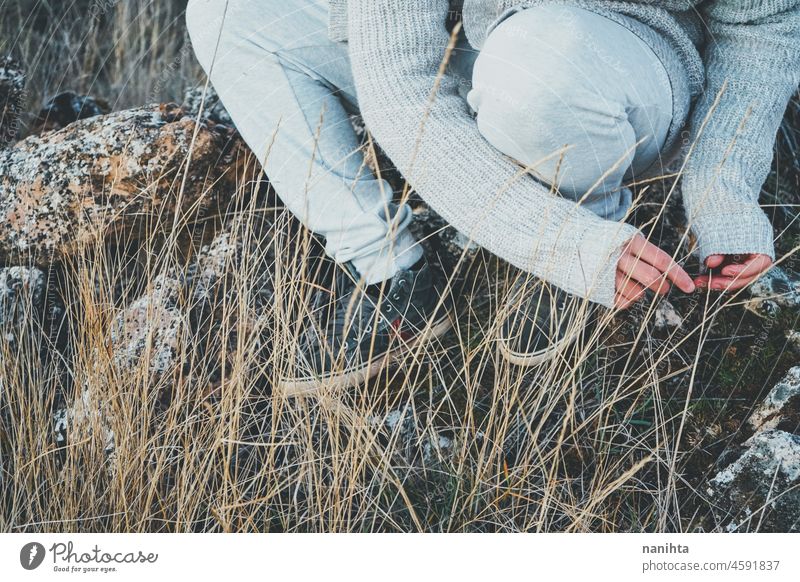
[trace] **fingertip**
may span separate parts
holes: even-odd
[[[728,276],[734,276],[739,272],[742,270],[738,267],[733,265],[729,265],[729,266],[724,267],[722,271],[722,274]]]
[[[689,274],[684,272],[684,277],[683,275],[680,285],[679,283],[679,288],[686,293],[692,293],[695,289],[695,284],[692,278]]]
[[[728,290],[731,285],[731,281],[726,281],[722,280],[724,281],[717,281],[713,283],[711,288],[714,290],[720,291],[724,291]]]

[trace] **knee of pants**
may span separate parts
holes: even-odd
[[[186,24],[197,59],[206,71],[210,70],[213,60],[218,62],[226,56],[237,43],[250,43],[258,45],[264,51],[275,54],[279,52],[284,45],[291,42],[292,38],[291,34],[282,32],[292,19],[297,19],[304,13],[298,8],[290,9],[293,3],[282,0],[241,0],[234,2],[226,2],[218,0],[189,0],[186,10]]]
[[[478,129],[487,141],[504,154],[512,158],[549,184],[554,184],[565,194],[581,195],[602,181],[601,189],[613,189],[618,187],[633,160],[636,140],[633,129],[625,117],[587,107],[582,103],[545,94],[540,90],[523,91],[515,96],[499,93],[490,95],[478,89],[480,103],[476,107]]]
[[[468,97],[469,103],[476,112],[479,131],[494,147],[527,167],[547,183],[554,184],[565,194],[580,196],[595,185],[601,190],[618,188],[633,159],[636,141],[633,128],[629,122],[624,101],[616,91],[613,80],[604,84],[585,72],[593,55],[571,39],[563,40],[553,29],[530,31],[522,36],[514,26],[504,28],[502,24],[490,35],[477,59],[473,73],[473,88]]]

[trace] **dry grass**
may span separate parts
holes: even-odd
[[[508,286],[516,273],[482,253],[451,264],[431,236],[429,252],[445,261],[458,306],[451,334],[416,348],[402,366],[390,368],[363,387],[342,393],[325,390],[311,397],[287,398],[269,389],[288,365],[317,275],[320,247],[257,183],[243,179],[224,215],[189,224],[179,217],[166,229],[154,218],[145,238],[96,244],[50,272],[50,294],[62,297],[67,311],[56,328],[47,318],[27,317],[31,329],[15,329],[16,342],[4,342],[0,362],[0,531],[679,531],[716,528],[702,486],[720,452],[738,439],[738,426],[772,377],[785,371],[787,355],[771,353],[767,362],[747,357],[750,333],[763,324],[740,307],[744,295],[670,298],[687,319],[683,329],[654,330],[655,298],[650,297],[630,313],[609,316],[570,351],[543,368],[524,372],[499,359],[493,340]],[[98,21],[78,17],[90,2],[0,1],[0,54],[14,48],[30,66],[29,109],[43,96],[66,87],[106,97],[117,107],[178,98],[188,79],[198,79],[196,66],[187,52],[178,2],[133,1],[97,3],[108,10]],[[186,315],[176,328],[175,365],[155,372],[149,362],[159,338],[149,337],[142,357],[132,366],[120,366],[113,349],[113,318],[169,271],[183,271],[223,222],[248,250],[215,285],[212,302],[199,302],[189,288],[178,292],[175,311]],[[671,224],[670,179],[660,186],[641,189],[643,203],[636,217],[638,223]],[[66,444],[54,439],[53,411],[64,404],[75,410]],[[685,242],[674,236],[665,243],[677,256],[686,253]],[[265,272],[274,291],[270,302],[259,302]],[[795,323],[790,315],[771,334]]]

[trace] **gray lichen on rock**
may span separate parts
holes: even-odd
[[[4,324],[9,323],[18,324],[23,322],[28,318],[19,312],[20,303],[26,297],[32,305],[38,305],[42,304],[45,284],[45,277],[43,272],[36,268],[18,267],[5,267],[0,270],[0,315]]]
[[[680,329],[683,324],[683,319],[669,300],[663,299],[658,304],[654,313],[653,321],[656,330],[675,329]]]
[[[180,345],[180,334],[186,319],[180,304],[180,297],[183,285],[179,277],[163,275],[156,278],[151,292],[141,297],[120,313],[114,320],[111,331],[111,340],[114,363],[120,370],[136,370],[145,359],[149,375],[160,375],[173,370]]]
[[[795,430],[798,428],[797,421],[800,417],[800,366],[795,366],[774,386],[764,400],[756,409],[751,416],[748,422],[756,431],[778,427],[782,421],[789,419]]]
[[[383,431],[390,441],[394,442],[394,448],[409,467],[417,470],[428,469],[441,466],[446,466],[453,461],[454,452],[452,439],[444,434],[426,431],[421,427],[412,407],[406,405],[389,411],[385,416],[375,416],[370,419],[371,424]]]
[[[52,421],[56,444],[60,446],[66,445],[68,437],[73,443],[84,439],[97,442],[102,449],[105,460],[105,469],[108,475],[113,475],[116,470],[116,436],[112,427],[113,416],[108,404],[100,398],[91,387],[85,386],[74,402],[58,408],[53,412]]]
[[[778,308],[795,308],[800,307],[800,282],[792,279],[786,271],[777,266],[772,268],[755,282],[749,286],[750,299],[747,304],[747,308],[762,315],[769,315],[775,313]]]
[[[19,132],[21,110],[23,105],[25,85],[25,74],[19,63],[10,57],[2,57],[0,61],[0,150],[9,147],[15,140]]]
[[[2,332],[2,343],[13,346],[17,346],[21,334],[30,333],[35,322],[39,321],[45,309],[46,279],[44,273],[36,268],[18,267],[7,267],[0,269],[0,332]]]
[[[772,389],[761,404],[755,409],[748,422],[756,432],[742,444],[743,449],[736,459],[721,468],[709,482],[707,492],[711,498],[713,510],[718,522],[728,531],[753,531],[800,532],[800,435],[796,434],[800,428],[800,366],[795,366]]]
[[[146,216],[170,216],[177,212],[196,211],[213,203],[218,192],[233,193],[247,155],[242,142],[234,132],[212,123],[198,123],[177,106],[149,106],[78,121],[61,130],[27,138],[9,149],[0,151],[0,255],[23,256],[37,263],[45,263],[73,252],[84,243],[91,243]]]
[[[800,436],[783,431],[768,429],[757,433],[744,443],[745,451],[741,456],[710,480],[708,492],[714,503],[713,510],[726,531],[755,531],[800,532]]]
[[[183,107],[188,115],[196,118],[200,117],[205,120],[209,120],[216,123],[223,124],[229,127],[234,127],[232,119],[222,103],[220,98],[211,84],[189,88],[184,94]]]
[[[237,310],[236,286],[224,284],[241,268],[249,253],[256,253],[257,241],[245,251],[241,238],[227,228],[219,232],[210,243],[202,247],[185,272],[174,271],[158,276],[152,288],[120,312],[114,319],[110,338],[115,367],[123,371],[130,372],[145,369],[154,380],[176,371],[180,363],[181,350],[187,347],[186,342],[192,342],[192,349],[209,349],[211,342],[219,353],[205,355],[211,361],[234,355],[221,345],[198,336],[228,336],[235,330],[252,330],[260,326],[259,318],[267,316],[273,296],[273,285],[269,269],[262,269],[260,277],[253,279],[248,297],[249,304]],[[222,332],[222,327],[226,327],[227,333]]]

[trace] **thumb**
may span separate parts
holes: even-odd
[[[721,265],[724,260],[724,256],[719,254],[710,255],[706,258],[705,263],[708,268],[715,268]]]

